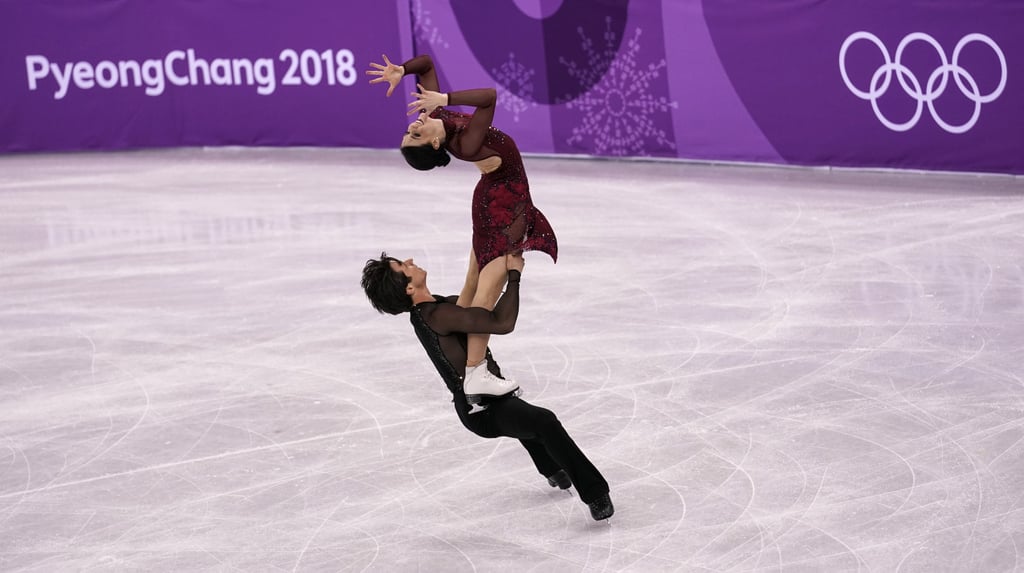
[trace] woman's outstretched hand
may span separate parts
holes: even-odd
[[[408,104],[409,109],[406,115],[411,115],[419,113],[423,111],[428,114],[435,110],[436,108],[448,105],[448,96],[447,94],[425,89],[421,84],[416,84],[420,91],[411,94],[415,99]]]
[[[383,82],[388,82],[389,86],[386,93],[386,97],[390,97],[395,89],[401,81],[405,74],[404,66],[396,65],[389,61],[387,55],[382,55],[384,65],[373,62],[369,63],[373,69],[365,71],[367,75],[381,76],[370,80],[371,84]]]

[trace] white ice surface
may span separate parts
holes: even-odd
[[[534,198],[559,233],[560,262],[528,253],[516,332],[491,340],[495,355],[535,403],[552,409],[610,482],[617,512],[609,523],[594,523],[577,497],[548,487],[515,440],[481,440],[463,429],[406,318],[376,315],[358,288],[360,266],[383,249],[427,268],[436,294],[458,292],[468,260],[474,167],[459,162],[425,175],[407,168],[394,150],[225,149],[0,157],[0,571],[829,571],[1009,571],[1024,569],[1024,182],[1013,177],[868,173],[527,157]]]

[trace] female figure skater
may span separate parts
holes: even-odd
[[[474,162],[481,172],[472,200],[472,248],[465,283],[457,301],[459,307],[473,306],[493,310],[507,279],[505,255],[538,249],[557,261],[557,239],[547,219],[533,204],[520,152],[511,137],[492,126],[497,97],[493,87],[441,93],[432,59],[427,55],[417,56],[400,65],[394,64],[384,55],[384,64],[372,63],[366,74],[378,76],[369,83],[388,82],[386,95],[390,96],[406,74],[417,75],[419,91],[412,94],[415,98],[409,105],[408,115],[418,114],[402,138],[401,151],[410,166],[423,171],[448,164],[452,155],[462,160]],[[469,402],[476,405],[486,396],[501,396],[518,391],[518,383],[493,376],[483,364],[489,338],[488,333],[470,333],[467,342],[467,366],[463,386]],[[448,105],[470,106],[476,108],[471,115],[445,109]]]

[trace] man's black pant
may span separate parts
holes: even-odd
[[[470,415],[464,396],[455,395],[454,403],[464,427],[484,438],[509,437],[518,439],[526,449],[539,472],[546,477],[554,474],[562,468],[569,476],[582,502],[589,503],[609,492],[609,487],[605,479],[574,442],[553,412],[513,397],[490,401],[485,411]]]

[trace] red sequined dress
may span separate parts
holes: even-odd
[[[482,175],[475,188],[472,201],[473,247],[480,270],[493,259],[518,251],[534,250],[546,253],[557,262],[557,240],[551,225],[541,211],[534,206],[520,152],[510,136],[482,121],[471,122],[473,115],[440,108],[430,114],[443,122],[446,134],[445,146],[449,153],[462,160],[474,162],[496,156],[502,160],[497,170]],[[466,90],[450,94],[450,104],[471,105],[482,90]]]

